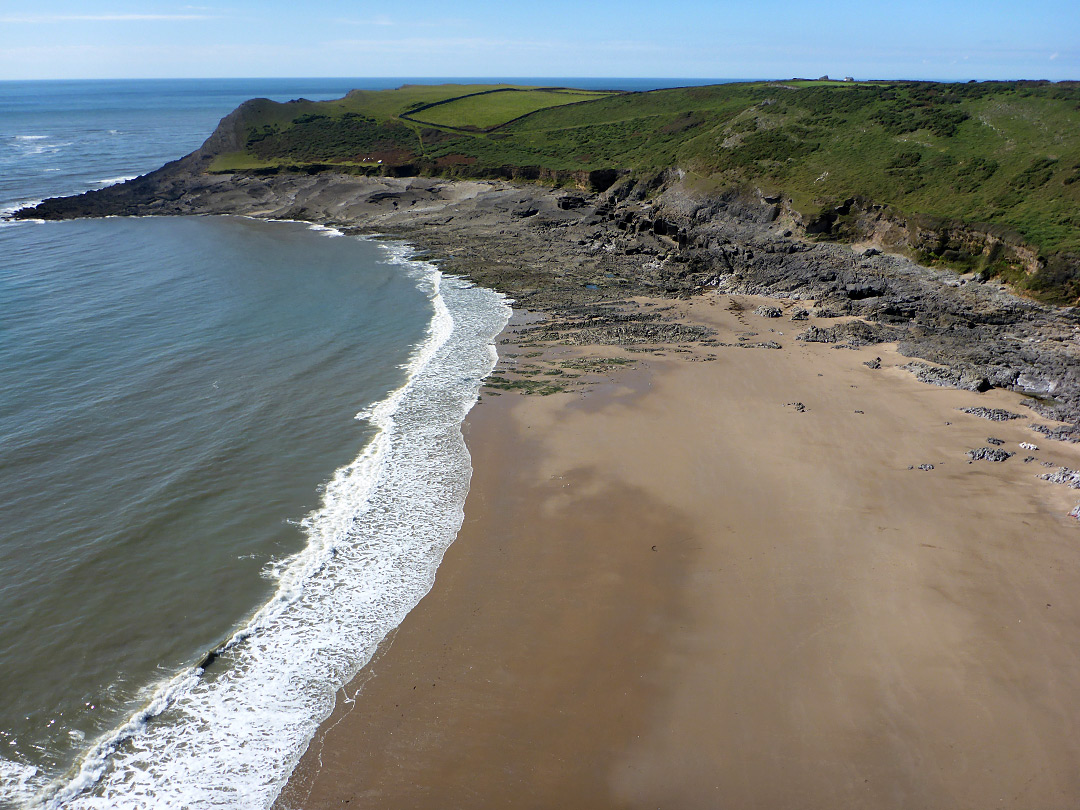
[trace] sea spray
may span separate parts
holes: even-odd
[[[471,466],[459,427],[496,359],[492,341],[510,317],[508,303],[498,294],[442,274],[431,264],[413,260],[405,246],[387,245],[388,259],[401,266],[428,293],[434,312],[427,335],[408,363],[407,383],[359,415],[379,430],[357,459],[337,471],[325,487],[321,506],[301,522],[308,541],[303,551],[277,564],[278,586],[271,600],[220,648],[213,663],[181,673],[160,686],[145,707],[118,728],[98,738],[72,774],[39,790],[29,805],[49,807],[108,808],[159,806],[263,808],[272,804],[321,721],[332,711],[335,693],[370,659],[377,646],[431,587],[438,564],[461,525]]]

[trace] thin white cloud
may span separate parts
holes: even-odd
[[[46,24],[70,22],[119,22],[142,21],[175,21],[212,19],[211,15],[199,14],[103,14],[101,15],[53,15],[0,17],[0,23],[9,24]]]
[[[365,26],[385,26],[387,27],[395,25],[394,21],[386,15],[380,15],[376,17],[364,19],[349,19],[345,18],[334,20],[335,24]]]
[[[492,54],[543,53],[561,54],[579,52],[585,45],[579,42],[565,41],[519,40],[480,38],[427,38],[417,37],[397,39],[347,39],[325,42],[326,47],[336,49],[358,50],[367,53],[414,55],[418,53],[460,53],[474,51]],[[588,47],[592,52],[646,54],[679,52],[680,48],[653,43],[628,41],[591,42]]]
[[[1051,55],[1050,56],[1048,60],[1053,61],[1058,59],[1060,55],[1058,52],[1056,52]]]

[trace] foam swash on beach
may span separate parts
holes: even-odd
[[[332,228],[251,220],[190,218],[85,221],[59,224],[3,220],[0,283],[4,338],[0,346],[0,500],[6,513],[0,552],[0,611],[15,618],[0,629],[0,807],[134,806],[159,805],[258,807],[269,803],[342,683],[428,587],[443,550],[454,536],[470,472],[458,426],[494,356],[490,341],[507,317],[503,300],[411,258],[406,246],[353,239]],[[112,111],[113,85],[9,84],[0,100],[0,166],[0,214],[14,210],[25,200],[104,186],[150,169],[195,147],[230,108],[251,95],[339,97],[349,86],[284,81],[277,90],[268,83],[145,83]],[[419,482],[417,469],[432,466],[439,476]]]
[[[436,310],[427,338],[411,358],[407,384],[359,415],[379,428],[376,436],[357,460],[337,471],[325,489],[322,507],[302,521],[309,543],[303,551],[278,565],[278,587],[273,599],[224,645],[205,673],[198,669],[180,674],[158,690],[148,706],[90,751],[75,778],[48,792],[47,807],[139,807],[149,803],[197,807],[266,807],[275,797],[319,722],[333,707],[335,693],[368,659],[379,642],[430,588],[441,556],[460,526],[471,467],[458,426],[475,399],[479,384],[495,362],[491,340],[508,318],[508,308],[496,294],[454,279],[443,279],[432,266],[409,260],[403,248],[390,249],[392,258],[427,288]]]

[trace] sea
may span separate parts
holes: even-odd
[[[509,319],[510,301],[448,274],[401,242],[352,236],[318,225],[227,217],[147,217],[51,222],[10,220],[9,212],[47,197],[80,193],[146,173],[199,147],[221,118],[246,99],[337,99],[353,88],[381,89],[409,82],[488,81],[492,79],[344,79],[156,80],[0,82],[0,808],[267,808],[273,803],[341,687],[367,663],[379,643],[429,590],[442,557],[461,525],[472,466],[459,428],[496,360],[494,340]],[[710,83],[704,80],[516,79],[515,83],[637,90]]]

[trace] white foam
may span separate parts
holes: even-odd
[[[407,247],[385,245],[389,260],[401,266],[429,296],[434,312],[426,337],[407,363],[407,383],[358,416],[379,428],[376,437],[352,463],[336,471],[325,489],[321,507],[301,521],[308,538],[306,549],[281,564],[276,593],[226,645],[220,662],[203,678],[199,669],[181,673],[159,688],[145,708],[119,728],[97,740],[74,774],[39,791],[29,805],[50,808],[266,808],[274,801],[319,724],[332,711],[336,692],[370,659],[378,644],[429,590],[442,555],[459,530],[472,467],[459,426],[476,399],[480,382],[493,368],[496,356],[492,341],[508,320],[510,309],[503,296],[442,274],[431,264],[412,260]]]
[[[44,785],[44,781],[37,769],[33,766],[8,760],[0,756],[0,783],[3,787],[4,793],[0,795],[14,802],[26,803],[30,801]]]
[[[342,231],[336,228],[319,224],[312,223],[308,225],[309,230],[320,232],[330,237],[338,237],[346,235]]]
[[[27,223],[32,223],[39,224],[45,221],[41,219],[15,219],[11,216],[16,212],[24,208],[30,208],[35,207],[40,204],[43,200],[29,200],[16,203],[12,205],[0,207],[0,227],[14,226]]]
[[[50,154],[58,152],[65,147],[73,145],[71,141],[54,142],[49,140],[51,136],[45,135],[29,135],[27,136],[15,136],[15,145],[22,154],[30,156],[44,154]]]
[[[44,201],[39,199],[37,200],[27,200],[18,202],[8,206],[0,207],[0,218],[7,217],[24,208],[32,208],[41,204]]]
[[[103,188],[114,185],[123,183],[137,178],[140,175],[128,175],[94,181],[92,184],[98,188]]]

